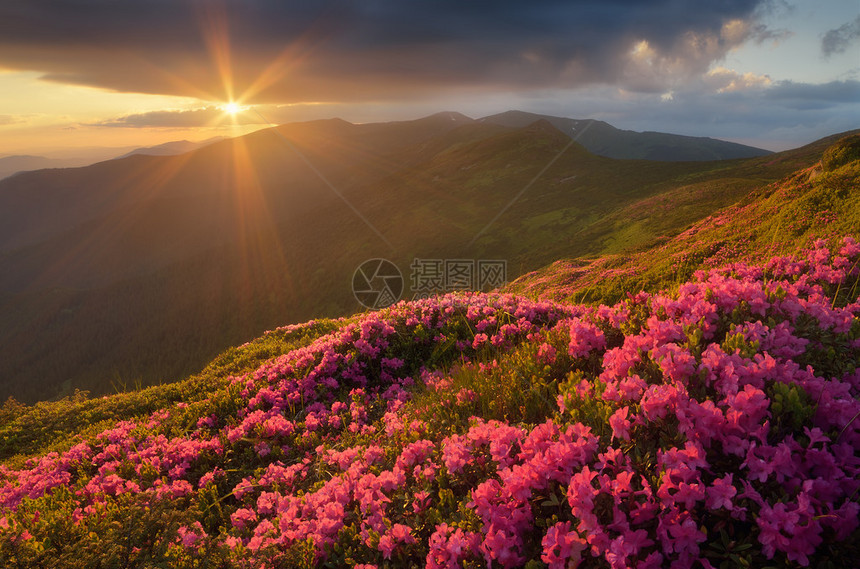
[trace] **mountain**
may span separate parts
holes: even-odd
[[[510,111],[482,118],[481,121],[513,127],[522,127],[539,120],[545,120],[578,142],[591,152],[601,156],[620,159],[635,159],[673,161],[698,161],[719,160],[765,156],[772,153],[763,149],[705,137],[695,137],[655,132],[637,132],[618,129],[607,123],[591,119],[582,120],[542,115],[518,111]]]
[[[177,141],[171,141],[154,146],[138,148],[120,156],[117,158],[125,158],[129,156],[138,154],[154,156],[168,156],[181,154],[195,150],[222,140],[226,137],[218,136],[198,142],[193,142],[185,140]]]
[[[186,140],[169,142],[154,146],[133,149],[123,148],[86,148],[75,151],[55,152],[56,156],[51,157],[24,155],[0,156],[0,180],[18,172],[38,170],[81,167],[117,157],[122,158],[137,154],[159,156],[176,155],[191,151],[224,139],[224,137],[215,137],[199,142],[191,142]]]
[[[18,172],[51,168],[58,168],[79,166],[86,164],[77,159],[66,159],[48,158],[43,156],[21,155],[13,155],[0,157],[0,179],[6,178]]]
[[[516,111],[509,111],[479,119],[479,121],[509,127],[521,128],[540,120],[546,120],[561,131],[575,139],[592,153],[610,158],[673,161],[703,161],[754,157],[768,155],[769,151],[749,146],[703,137],[694,137],[655,132],[637,132],[618,129],[604,122],[590,119],[581,120]],[[51,168],[62,168],[82,166],[110,158],[105,153],[105,149],[90,149],[97,152],[99,157],[75,157],[49,158],[38,156],[12,156],[0,157],[0,180],[17,172]],[[183,154],[222,140],[224,137],[214,137],[201,142],[173,141],[154,146],[133,149],[117,156],[123,158],[135,155],[165,156]],[[473,120],[459,113],[445,112],[438,114],[438,118],[456,123],[465,123]],[[380,128],[394,132],[398,123],[374,123]]]
[[[559,259],[553,264],[522,276],[507,288],[512,292],[563,301],[614,302],[624,297],[631,288],[655,290],[691,278],[696,270],[718,267],[739,258],[765,265],[773,255],[794,253],[812,245],[816,238],[833,240],[839,236],[855,234],[860,226],[860,196],[857,191],[860,170],[860,130],[827,138],[797,150],[799,154],[812,153],[822,159],[781,180],[760,186],[735,203],[701,216],[699,220],[683,226],[672,222],[672,217],[702,206],[702,199],[714,189],[711,184],[693,185],[620,208],[583,236],[587,240],[601,240],[612,244],[599,256],[594,250]],[[637,243],[638,247],[620,247],[616,242]],[[855,283],[842,292],[857,293]],[[647,239],[631,238],[646,235]],[[734,184],[730,178],[723,183]]]
[[[549,298],[537,289],[548,279],[582,283],[581,264],[560,262],[523,278],[536,298],[508,292],[456,293],[403,303],[381,310],[284,326],[223,352],[200,373],[178,382],[92,399],[81,392],[60,401],[27,406],[10,399],[0,410],[0,565],[26,567],[363,567],[803,567],[854,568],[860,551],[860,466],[860,242],[860,133],[774,157],[784,162],[817,160],[757,189],[672,236],[629,253],[595,256],[592,284],[610,280],[619,285],[619,300],[586,304]],[[477,141],[494,148],[553,140],[546,123]],[[686,208],[683,192],[669,191],[629,204],[624,215]],[[166,336],[161,348],[171,350],[176,339]],[[650,279],[672,265],[676,273]]]
[[[449,112],[418,120],[356,125],[338,119],[290,124],[215,143],[179,156],[131,156],[76,169],[30,172],[0,182],[0,393],[31,402],[82,388],[97,393],[172,380],[193,373],[224,348],[288,322],[353,313],[361,308],[351,288],[357,269],[365,261],[384,257],[398,267],[404,278],[404,298],[428,291],[418,284],[419,272],[446,260],[470,262],[475,277],[479,261],[504,261],[509,280],[564,256],[600,253],[647,244],[655,235],[648,230],[608,232],[606,221],[625,209],[672,192],[695,195],[688,205],[661,218],[660,232],[677,231],[756,189],[820,158],[812,148],[746,160],[709,162],[620,161],[593,155],[544,119],[519,129],[475,120]]]
[[[355,125],[335,120],[285,126],[210,145],[193,153],[174,157],[132,156],[79,169],[32,172],[0,183],[0,334],[3,392],[27,400],[42,398],[62,385],[107,391],[140,380],[150,383],[192,372],[221,349],[282,322],[309,318],[317,313],[339,314],[355,308],[348,280],[358,264],[385,246],[338,195],[359,183],[367,184],[409,163],[415,151],[410,147],[460,125],[448,115],[389,125]],[[168,354],[150,342],[166,335],[175,337],[177,350]],[[189,322],[206,322],[203,333],[188,327]],[[370,254],[355,252],[355,246],[377,249]]]

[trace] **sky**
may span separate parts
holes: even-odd
[[[144,146],[174,140],[241,134],[283,122],[339,117],[354,122],[409,120],[441,111],[458,111],[475,118],[514,109],[581,119],[596,118],[623,129],[660,131],[733,140],[777,151],[796,147],[830,134],[860,127],[860,0],[533,0],[529,1],[395,0],[3,0],[0,4],[0,155],[56,153],[93,146]]]

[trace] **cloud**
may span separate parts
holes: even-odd
[[[766,138],[768,133],[776,128],[800,127],[811,128],[821,136],[860,127],[860,108],[855,104],[860,97],[860,81],[839,81],[822,84],[812,84],[787,81],[773,81],[766,77],[740,74],[730,70],[722,70],[687,86],[674,94],[673,105],[654,106],[662,109],[658,115],[648,118],[675,126],[687,124],[689,129],[698,129],[698,135],[736,137],[745,135]],[[812,134],[807,141],[818,137]],[[793,141],[783,141],[790,146]]]
[[[226,112],[223,106],[208,106],[190,109],[169,109],[130,114],[84,125],[84,126],[130,128],[184,128],[209,127],[227,125],[261,125],[270,126],[307,119],[309,107],[320,107],[313,115],[329,117],[344,109],[336,105],[314,105],[298,104],[296,105],[264,105],[244,106],[240,112],[233,114]]]
[[[773,80],[762,76],[752,76],[723,68],[665,93],[646,93],[620,92],[616,87],[594,86],[571,91],[551,89],[530,96],[518,95],[484,101],[477,96],[473,104],[457,107],[465,114],[478,117],[513,108],[521,108],[534,112],[581,119],[592,118],[603,120],[618,128],[640,131],[670,132],[692,136],[705,136],[736,141],[772,150],[795,148],[832,134],[860,128],[860,107],[856,103],[860,95],[860,81],[833,82],[821,85]]]
[[[751,20],[736,19],[726,22],[721,30],[721,34],[729,46],[738,46],[748,41],[752,41],[760,45],[766,42],[778,43],[793,36],[794,33],[785,29],[780,29],[774,30],[761,23],[757,23]]]
[[[687,32],[678,37],[672,45],[659,47],[644,39],[636,42],[628,53],[621,80],[615,84],[640,92],[664,92],[667,87],[671,88],[707,73],[714,62],[723,60],[728,52],[751,40],[758,43],[783,37],[783,32],[772,32],[762,25],[739,19],[732,19],[723,23],[719,30],[706,33]]]
[[[749,72],[741,74],[733,70],[722,67],[716,67],[708,72],[703,79],[704,83],[717,93],[724,93],[740,91],[745,91],[765,88],[769,86],[773,83],[770,77],[766,75],[759,75]]]
[[[744,41],[761,41],[775,34],[754,21],[768,0],[735,0],[707,3],[671,0],[555,0],[472,2],[457,0],[379,0],[371,2],[299,0],[149,0],[145,2],[106,2],[98,0],[4,0],[0,5],[0,66],[41,71],[47,79],[127,91],[191,96],[213,101],[244,97],[246,103],[325,102],[393,100],[460,89],[517,90],[611,84],[638,91],[665,92],[692,75],[703,73]]]
[[[860,100],[860,81],[854,80],[846,80],[842,81],[835,81],[823,84],[810,84],[787,81],[779,82],[765,93],[769,99],[781,101],[785,104],[794,105],[813,105],[819,108],[824,108],[830,105],[841,103],[853,104]]]
[[[850,44],[860,39],[860,16],[857,16],[854,20],[843,25],[838,28],[830,30],[823,35],[821,45],[822,54],[826,57],[846,52],[849,48]]]
[[[19,117],[12,115],[0,115],[0,126],[16,124],[23,122]]]
[[[188,128],[212,126],[223,124],[267,124],[256,115],[245,111],[230,116],[221,108],[214,106],[208,106],[194,109],[176,110],[163,110],[132,114],[99,122],[87,124],[86,126],[135,128]]]

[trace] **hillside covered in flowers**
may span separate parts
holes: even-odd
[[[686,278],[659,291],[628,291],[618,302],[582,304],[509,294],[449,294],[350,318],[286,327],[226,354],[202,374],[185,382],[97,400],[79,398],[27,408],[9,404],[0,410],[0,562],[7,567],[478,567],[581,568],[853,567],[860,558],[860,247],[855,234],[809,239],[809,228],[801,249],[752,262],[726,261],[712,268],[700,266]],[[859,167],[851,159],[831,170]],[[845,199],[858,202],[855,185]]]

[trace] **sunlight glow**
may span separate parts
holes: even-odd
[[[223,106],[223,111],[231,115],[236,115],[244,110],[240,105],[234,102],[230,102]]]

